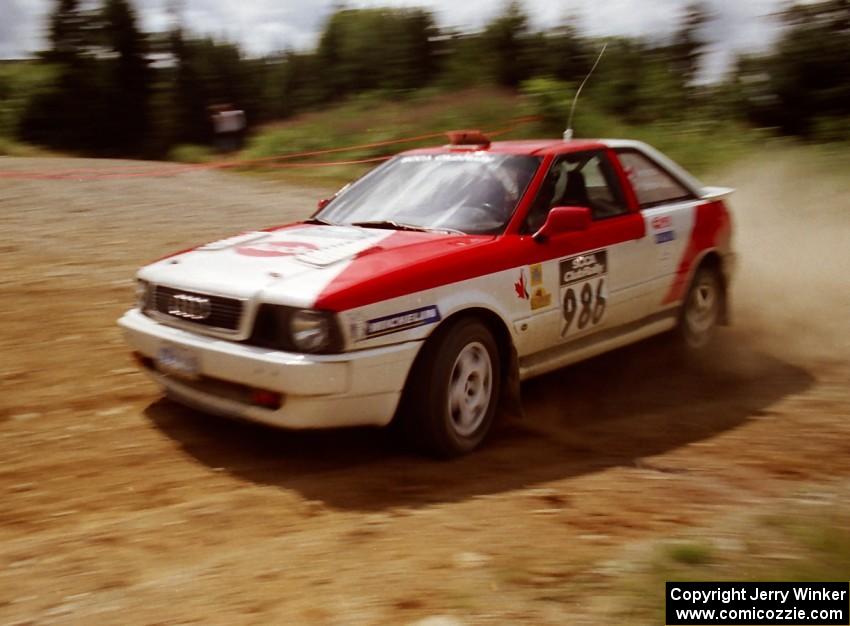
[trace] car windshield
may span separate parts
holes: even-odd
[[[408,155],[396,157],[371,172],[338,194],[314,219],[334,224],[351,224],[365,227],[453,231],[471,234],[495,234],[503,231],[540,163],[537,157],[472,152],[429,155]]]

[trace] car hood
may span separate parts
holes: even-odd
[[[314,307],[322,297],[335,292],[337,285],[350,291],[359,282],[370,282],[382,269],[397,270],[401,265],[419,264],[431,257],[438,256],[485,241],[490,241],[494,237],[389,230],[343,226],[297,224],[272,230],[249,232],[201,246],[160,260],[142,269],[138,277],[151,282],[185,290],[300,307]],[[359,263],[361,271],[351,271]]]

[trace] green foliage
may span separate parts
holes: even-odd
[[[596,51],[589,41],[582,38],[578,30],[570,24],[564,24],[539,34],[537,40],[533,42],[530,54],[535,60],[535,75],[551,76],[560,80],[579,84],[591,69]]]
[[[192,144],[178,144],[169,150],[167,157],[168,160],[177,162],[194,164],[214,161],[216,157],[215,153],[208,146]]]
[[[610,41],[604,59],[593,78],[588,84],[586,93],[606,111],[614,114],[632,124],[644,124],[682,118],[688,115],[688,77],[675,71],[675,57],[671,57],[665,48],[653,48],[648,43],[638,40],[620,38]]]
[[[449,129],[466,127],[488,129],[499,128],[516,115],[518,102],[513,94],[490,88],[440,94],[425,91],[412,94],[405,100],[388,100],[374,94],[361,95],[318,113],[308,114],[286,123],[269,126],[254,136],[242,156],[248,159],[382,141],[443,131]],[[439,137],[408,144],[384,146],[356,150],[329,157],[329,159],[358,159],[389,154],[418,145],[431,145],[443,139]]]
[[[220,42],[210,38],[186,39],[180,30],[172,34],[171,51],[176,66],[172,73],[164,75],[161,88],[172,94],[171,111],[163,111],[161,120],[167,119],[169,113],[174,117],[165,143],[205,143],[212,137],[209,119],[211,105],[232,104],[244,110],[249,120],[258,115],[260,106],[258,94],[261,88],[261,62],[245,60],[238,46],[229,42]]]
[[[697,174],[708,171],[752,149],[764,135],[729,120],[710,115],[710,111],[698,109],[690,111],[689,115],[667,114],[651,123],[631,123],[628,116],[618,114],[605,105],[605,91],[587,89],[579,98],[572,126],[577,138],[626,137],[648,142]],[[524,112],[541,118],[540,124],[534,129],[542,136],[558,137],[565,129],[574,92],[571,84],[549,78],[536,78],[523,83],[521,89],[524,99]]]
[[[149,127],[149,101],[152,77],[149,71],[146,56],[147,44],[137,25],[137,18],[128,0],[106,0],[101,16],[103,25],[100,32],[105,48],[113,52],[115,57],[102,62],[106,80],[101,90],[105,99],[105,116],[99,132],[108,137],[110,141],[103,148],[116,148],[122,152],[137,152],[142,146]]]
[[[0,137],[12,137],[18,134],[20,122],[32,99],[47,89],[55,80],[55,67],[46,64],[26,61],[22,62],[8,62],[0,62]]]
[[[692,2],[685,8],[685,14],[679,29],[675,34],[672,42],[668,49],[672,67],[674,72],[684,79],[685,84],[689,85],[695,79],[700,68],[701,57],[708,42],[704,38],[703,31],[710,17],[708,9],[704,2]]]
[[[85,53],[86,49],[91,45],[92,37],[91,33],[93,24],[96,20],[91,12],[84,11],[79,0],[57,0],[54,10],[49,18],[49,38],[51,46],[46,56],[51,61],[62,64],[72,63]]]
[[[515,87],[530,74],[526,56],[529,50],[528,31],[528,19],[523,11],[519,2],[513,0],[507,5],[503,14],[497,17],[487,25],[481,37],[484,57],[487,61],[487,67],[492,78],[497,84],[508,87]]]
[[[435,66],[435,52],[432,38],[436,30],[432,14],[420,9],[377,9],[342,9],[333,14],[326,24],[318,45],[317,56],[319,69],[323,76],[325,95],[328,99],[340,97],[353,92],[371,89],[407,90],[421,87],[432,79]]]
[[[51,156],[50,153],[37,147],[15,141],[6,137],[0,136],[0,156],[28,157]]]
[[[486,52],[479,36],[456,32],[446,33],[445,38],[440,47],[440,71],[436,81],[441,87],[449,89],[462,89],[477,85],[491,84],[491,77],[486,69],[487,65]]]
[[[520,2],[511,1],[477,33],[437,28],[433,14],[421,8],[339,8],[327,19],[315,51],[285,51],[262,58],[246,58],[235,43],[187,35],[178,22],[169,33],[151,36],[141,32],[130,0],[55,0],[47,25],[50,47],[42,56],[46,64],[32,63],[33,79],[8,76],[0,66],[0,95],[13,93],[0,100],[0,132],[44,145],[103,153],[166,155],[173,145],[211,143],[211,107],[229,103],[245,112],[250,127],[362,99],[403,103],[422,97],[423,90],[465,90],[496,85],[523,93],[521,103],[542,118],[534,131],[552,136],[563,131],[573,93],[591,68],[603,41],[584,37],[571,20],[534,32]],[[576,136],[625,135],[651,139],[661,147],[671,136],[690,140],[669,142],[688,159],[708,165],[704,142],[728,136],[732,118],[818,139],[846,140],[850,101],[850,33],[848,0],[826,0],[794,6],[784,13],[789,26],[773,53],[741,59],[728,83],[711,89],[693,84],[706,46],[705,27],[710,18],[704,1],[699,0],[686,7],[679,27],[667,41],[611,37],[606,55],[583,94],[576,114]],[[468,112],[453,114],[454,103],[446,102],[448,110],[432,121],[444,128],[468,123]],[[267,136],[252,144],[251,151],[269,152],[282,147]],[[401,126],[378,131],[372,127],[365,135],[386,136],[404,134]],[[314,133],[295,139],[297,145],[339,141],[335,139],[318,140]]]
[[[724,529],[723,538],[713,541],[706,539],[688,540],[678,544],[660,544],[648,559],[648,564],[636,569],[638,573],[624,576],[619,591],[624,596],[620,601],[612,599],[612,604],[623,604],[619,609],[625,619],[611,623],[648,624],[663,623],[665,600],[663,590],[665,581],[810,581],[845,580],[850,569],[850,531],[846,526],[847,507],[837,507],[841,510],[801,511],[793,515],[770,515],[760,519],[749,520],[745,527]],[[612,585],[612,597],[618,587]],[[711,531],[703,530],[704,537]]]
[[[548,120],[518,125],[500,139],[517,139],[561,136],[566,123],[566,111],[573,94],[568,84],[551,79],[524,82],[522,97],[507,90],[477,88],[446,93],[431,89],[411,94],[402,101],[385,99],[381,94],[364,94],[322,111],[303,115],[286,122],[267,126],[257,131],[239,157],[248,160],[329,148],[336,148],[462,128],[478,128],[486,131],[512,127],[511,120],[518,115],[541,115],[551,110]],[[660,149],[697,175],[707,172],[748,153],[760,144],[761,136],[741,126],[719,121],[694,120],[634,126],[611,114],[603,111],[590,99],[581,97],[573,124],[578,138],[609,137],[629,137],[645,141]],[[369,165],[297,170],[281,169],[288,176],[332,184],[346,182],[369,167]],[[438,137],[415,142],[359,149],[319,156],[318,160],[352,160],[392,154],[413,147],[439,144],[444,138]],[[266,169],[262,164],[250,167]]]
[[[820,142],[850,142],[850,116],[815,116],[810,121],[811,133],[812,138]]]
[[[668,546],[667,550],[668,556],[674,562],[687,565],[703,565],[711,562],[713,550],[709,544],[699,543],[685,542],[687,543],[678,543]]]
[[[569,114],[571,101],[575,93],[574,88],[568,83],[552,78],[541,77],[531,79],[522,83],[520,91],[526,98],[529,113],[539,117],[544,128],[551,133],[560,133],[565,129]]]
[[[50,88],[34,95],[21,119],[19,135],[25,139],[62,148],[81,149],[123,153],[138,151],[146,134],[151,74],[148,69],[145,38],[137,26],[135,14],[128,0],[107,0],[99,10],[84,9],[77,0],[58,0],[50,19],[51,50],[45,55],[53,64],[56,78]]]
[[[793,5],[783,13],[787,27],[774,52],[760,56],[752,56],[741,59],[733,79],[741,94],[739,106],[750,120],[762,125],[777,126],[787,133],[820,138],[824,133],[830,138],[834,137],[834,129],[842,127],[850,113],[850,42],[850,4],[845,0],[826,0],[820,2]]]
[[[476,128],[484,130],[502,129],[522,111],[524,102],[511,92],[490,87],[444,93],[431,89],[410,94],[403,100],[384,98],[383,94],[369,93],[356,96],[320,112],[302,115],[286,122],[266,126],[255,134],[239,157],[248,160],[329,148],[336,148],[436,133],[437,136],[414,142],[356,149],[314,157],[320,161],[335,161],[354,160],[387,155],[419,146],[437,145],[446,140],[441,133],[449,129]],[[287,176],[328,184],[344,183],[363,172],[369,165],[324,167],[300,171],[283,169]],[[534,124],[517,127],[507,138],[517,138],[539,136],[540,130]],[[260,169],[267,169],[262,165],[255,165]]]

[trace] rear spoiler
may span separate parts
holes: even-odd
[[[702,187],[700,194],[700,198],[703,200],[709,200],[713,201],[717,200],[721,200],[729,196],[736,191],[735,189],[723,187]]]

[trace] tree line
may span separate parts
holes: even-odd
[[[250,123],[259,124],[331,104],[363,91],[379,91],[394,99],[424,87],[454,89],[493,84],[534,93],[565,102],[592,66],[602,41],[585,35],[570,22],[534,30],[520,2],[511,2],[477,33],[440,27],[431,12],[420,8],[338,8],[325,23],[314,51],[286,50],[259,58],[247,57],[236,43],[190,34],[175,12],[174,26],[166,33],[143,33],[131,0],[55,0],[47,28],[49,46],[38,58],[12,69],[0,65],[0,133],[45,146],[103,154],[159,156],[181,143],[206,143],[211,140],[210,107],[226,102],[244,110]],[[705,86],[697,81],[706,46],[705,27],[712,15],[701,1],[688,5],[674,34],[665,40],[642,38],[607,38],[608,50],[588,93],[591,105],[634,125],[696,116],[736,118],[791,134],[850,139],[850,0],[826,0],[792,6],[782,11],[783,31],[777,44],[766,54],[741,56],[724,80]]]

